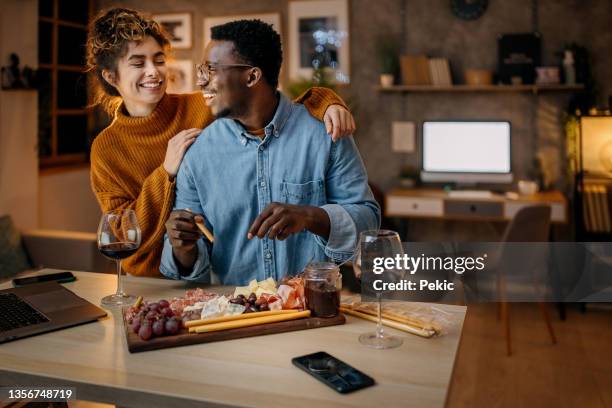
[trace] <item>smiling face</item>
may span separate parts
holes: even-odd
[[[145,116],[151,113],[165,94],[167,72],[165,51],[154,38],[147,36],[141,43],[133,42],[128,43],[127,51],[125,55],[118,60],[116,73],[112,73],[108,71],[103,72],[104,79],[116,88],[122,98],[126,108],[131,116]]]
[[[233,42],[212,40],[206,47],[204,55],[204,64],[210,66],[212,72],[198,77],[197,82],[213,115],[218,118],[223,117],[237,118],[246,111],[248,95],[250,90],[249,83],[249,68],[242,66],[227,66],[235,64],[246,64],[235,55]]]

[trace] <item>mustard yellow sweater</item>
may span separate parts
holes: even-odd
[[[128,273],[141,276],[161,276],[159,269],[166,220],[173,206],[174,198],[174,182],[170,180],[163,166],[168,141],[182,130],[192,128],[203,128],[210,124],[214,119],[201,93],[188,94],[166,94],[152,113],[145,117],[131,117],[126,115],[122,105],[117,109],[113,122],[95,138],[91,151],[91,185],[102,211],[127,208],[133,209],[137,216],[142,233],[141,246],[134,255],[124,260],[123,269]],[[313,116],[321,120],[328,106],[334,104],[345,104],[332,90],[314,87],[310,89],[294,101],[304,104]]]

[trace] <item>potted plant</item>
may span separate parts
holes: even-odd
[[[312,78],[301,78],[290,82],[286,90],[287,94],[292,98],[295,98],[307,91],[310,88],[315,86],[320,87],[325,87],[333,90],[337,92],[337,87],[331,76],[330,72],[322,68],[318,68],[313,70]]]
[[[311,78],[302,78],[295,80],[289,82],[284,92],[293,99],[306,92],[309,88],[316,87],[325,87],[333,90],[341,95],[350,111],[355,115],[358,109],[357,99],[353,96],[346,94],[346,87],[339,86],[333,79],[332,72],[329,70],[322,68],[318,68],[313,70]]]
[[[419,179],[419,173],[418,169],[414,166],[410,165],[406,165],[401,167],[399,175],[399,183],[401,187],[408,188],[412,188],[416,186]]]
[[[396,73],[398,72],[399,66],[399,48],[396,40],[389,36],[381,36],[377,42],[377,52],[380,69],[380,85],[383,87],[391,87],[394,82]]]

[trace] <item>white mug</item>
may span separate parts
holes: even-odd
[[[519,194],[524,195],[532,195],[537,193],[539,189],[538,185],[535,181],[525,180],[519,180],[518,183],[518,190]]]

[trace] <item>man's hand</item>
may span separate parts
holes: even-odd
[[[173,250],[174,257],[182,269],[190,271],[195,263],[198,254],[196,242],[200,238],[200,233],[195,223],[197,219],[203,220],[202,215],[195,215],[189,211],[185,210],[174,210],[170,215],[165,224],[168,237]]]
[[[326,212],[322,209],[317,207],[293,205],[273,202],[266,207],[253,223],[248,232],[247,238],[251,239],[256,236],[261,239],[267,235],[269,239],[285,240],[291,235],[302,231],[307,230],[320,236],[327,240],[329,235],[330,225],[330,221]]]
[[[331,136],[333,141],[335,142],[343,137],[351,135],[355,132],[356,128],[354,119],[351,113],[341,105],[334,104],[329,106],[326,110],[323,118],[326,128],[327,133]]]

